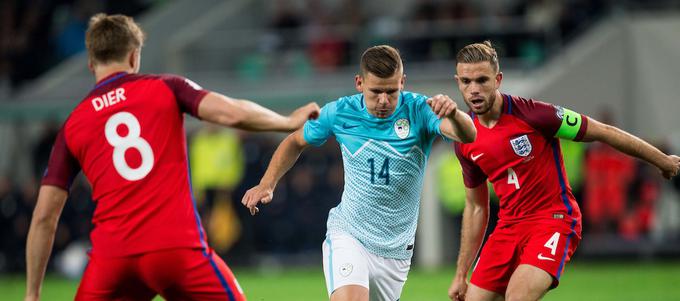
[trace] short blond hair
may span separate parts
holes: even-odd
[[[497,73],[499,69],[499,62],[497,53],[496,49],[492,46],[491,42],[487,40],[481,43],[476,43],[470,44],[461,49],[456,55],[456,59],[457,63],[470,63],[489,62]]]
[[[103,64],[122,61],[129,52],[142,47],[145,38],[145,34],[137,23],[135,23],[132,17],[119,14],[115,15],[107,15],[102,12],[91,17],[86,34],[85,43],[89,58],[96,64]]]

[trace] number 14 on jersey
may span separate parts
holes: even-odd
[[[389,157],[385,157],[379,172],[377,175],[378,180],[379,179],[384,179],[384,183],[385,185],[389,185],[390,180],[389,167]],[[370,158],[366,161],[369,163],[370,167],[370,172],[371,184],[375,184],[376,182],[376,174],[375,172],[376,168],[375,164],[375,160],[374,158]]]

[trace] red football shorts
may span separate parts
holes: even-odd
[[[75,300],[152,300],[158,293],[166,300],[217,300],[246,301],[245,297],[233,274],[224,262],[210,249],[206,250],[198,249],[171,249],[131,256],[112,258],[99,258],[92,255],[82,278]]]
[[[471,283],[481,288],[504,295],[511,277],[516,268],[521,264],[528,264],[539,268],[550,274],[553,278],[552,288],[556,288],[565,265],[574,253],[581,239],[581,226],[579,222],[560,219],[552,219],[548,220],[530,221],[508,225],[498,224],[483,247],[471,277]]]

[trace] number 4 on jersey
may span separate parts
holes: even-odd
[[[154,155],[150,144],[140,136],[141,132],[141,127],[137,118],[132,114],[128,112],[120,112],[111,116],[107,121],[105,127],[105,136],[109,144],[114,147],[113,154],[113,161],[116,171],[125,179],[131,181],[139,180],[145,177],[152,169],[154,162]],[[139,167],[135,168],[130,167],[125,158],[125,152],[130,148],[134,148],[141,154],[141,163]],[[127,136],[122,137],[118,134],[117,129],[120,124],[126,125],[128,132]]]
[[[518,188],[519,190],[520,186],[517,174],[515,172],[512,168],[508,168],[507,172],[508,174],[508,178],[507,182],[508,184],[512,184],[514,185],[517,190]]]

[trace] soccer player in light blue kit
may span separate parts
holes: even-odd
[[[438,136],[466,143],[474,141],[476,134],[471,118],[463,112],[458,112],[456,103],[447,96],[439,95],[431,98],[403,90],[405,78],[399,52],[393,47],[382,45],[367,49],[361,57],[361,73],[354,78],[359,94],[343,97],[324,106],[317,120],[308,121],[303,128],[288,136],[278,147],[260,184],[248,190],[241,201],[254,214],[258,212],[257,203],[269,203],[273,197],[273,192],[280,178],[290,169],[307,145],[321,146],[332,134],[336,137],[342,152],[345,174],[345,186],[341,201],[338,206],[330,210],[327,225],[327,235],[323,245],[323,263],[328,293],[332,301],[345,300],[398,300],[410,267],[418,216],[420,195],[427,159],[434,139]]]

